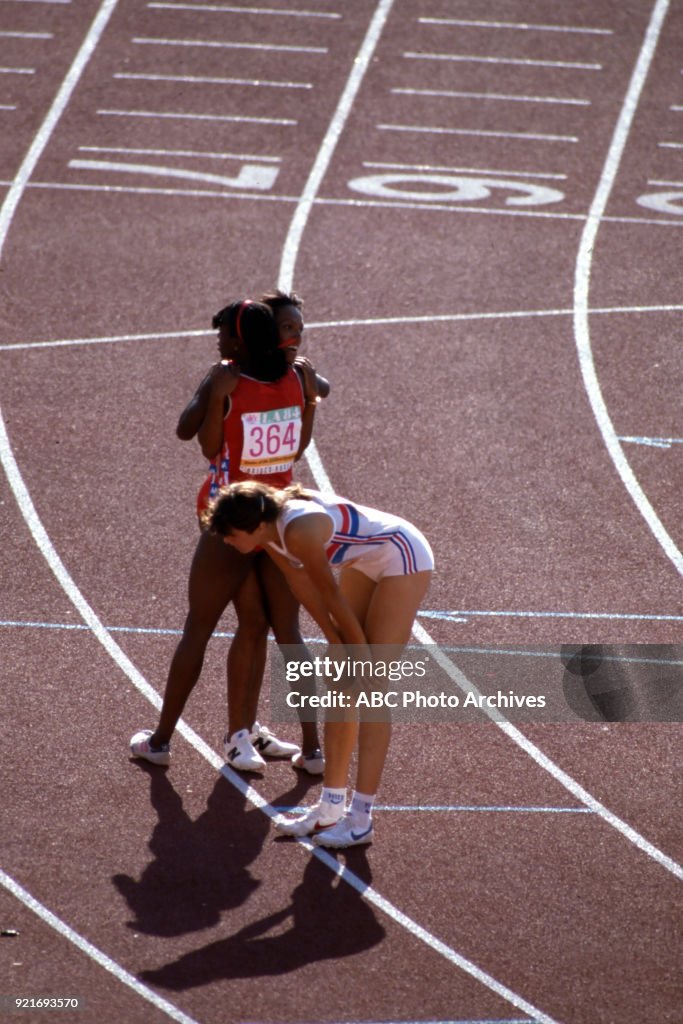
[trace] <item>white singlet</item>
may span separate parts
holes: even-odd
[[[339,496],[323,496],[320,492],[307,490],[311,500],[293,498],[288,500],[276,520],[281,545],[270,545],[297,566],[301,563],[287,550],[284,537],[287,526],[295,519],[305,515],[325,513],[331,521],[330,535],[326,543],[326,551],[329,563],[332,567],[352,566],[376,582],[386,576],[406,575],[435,568],[431,546],[421,532],[405,519],[374,509],[359,505]]]

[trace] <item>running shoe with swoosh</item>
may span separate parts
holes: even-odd
[[[335,826],[313,837],[315,845],[331,848],[345,848],[353,846],[368,844],[373,841],[374,831],[372,821],[368,827],[358,827],[354,822],[351,817],[347,815],[341,819]]]
[[[321,804],[317,803],[308,809],[304,814],[294,817],[277,816],[274,820],[275,827],[284,835],[301,837],[320,834],[324,831],[331,829],[336,825],[336,821],[326,821],[321,816]]]

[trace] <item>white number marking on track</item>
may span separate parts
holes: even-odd
[[[640,205],[664,214],[681,216],[683,213],[683,190],[679,190],[666,192],[645,194],[638,197],[636,201]]]
[[[564,199],[564,194],[559,190],[536,184],[501,178],[485,177],[473,177],[447,174],[415,173],[369,175],[355,178],[348,182],[349,189],[376,197],[425,201],[438,201],[471,202],[490,198],[493,189],[505,189],[519,194],[505,197],[505,203],[509,206],[535,206],[559,202]]]
[[[279,168],[247,163],[242,165],[238,174],[234,176],[220,175],[169,167],[134,163],[123,163],[114,161],[80,160],[69,160],[68,166],[72,169],[97,170],[143,174],[186,179],[220,185],[231,188],[250,189],[265,191],[272,188],[279,173]]]

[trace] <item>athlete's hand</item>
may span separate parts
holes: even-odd
[[[238,364],[233,361],[222,360],[213,366],[210,372],[212,393],[216,398],[221,397],[227,397],[231,394],[235,387],[240,375],[240,369]]]
[[[329,392],[329,386],[328,382],[317,374],[308,357],[299,355],[295,359],[294,366],[298,368],[303,375],[305,400],[310,402],[319,397],[326,397]]]

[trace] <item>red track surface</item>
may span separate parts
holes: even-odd
[[[681,9],[660,4],[451,2],[268,3],[269,13],[185,8],[119,0],[95,41],[96,2],[0,2],[0,152],[3,331],[0,340],[0,405],[6,433],[0,482],[0,678],[3,696],[0,926],[20,934],[1,938],[3,996],[80,995],[84,1009],[51,1013],[66,1024],[191,1020],[200,1024],[553,1020],[571,1024],[674,1024],[680,1020],[680,764],[679,724],[528,724],[522,730],[571,780],[564,785],[493,725],[398,726],[380,797],[375,844],[334,858],[353,873],[340,881],[327,860],[275,835],[257,801],[294,806],[316,792],[285,765],[272,765],[251,793],[200,744],[219,750],[223,730],[225,637],[216,637],[185,717],[198,742],[176,736],[168,772],[128,761],[128,737],[156,717],[134,670],[160,693],[184,610],[187,569],[196,538],[192,501],[204,469],[198,450],[174,439],[176,416],[216,352],[206,324],[224,302],[290,280],[306,300],[309,354],[334,385],[315,427],[319,456],[337,491],[408,515],[434,543],[438,569],[420,624],[443,646],[579,643],[676,645],[681,628],[681,456],[680,259],[683,224]],[[596,423],[578,362],[574,318],[582,239],[601,188],[606,202],[588,266],[589,339],[609,421],[620,445],[641,487],[637,503],[627,494]],[[641,54],[650,59],[613,174],[605,166]],[[86,39],[96,44],[59,111],[53,104]],[[314,199],[299,245],[289,230],[303,195]],[[636,832],[628,835],[578,795],[579,786]],[[363,74],[351,103],[339,107],[353,68]],[[326,139],[330,161],[319,184],[310,179]],[[270,187],[235,177],[251,163]],[[660,540],[643,516],[646,503],[661,524]],[[52,1011],[27,1011],[17,1019],[45,1021]],[[545,203],[538,187],[561,193]]]

